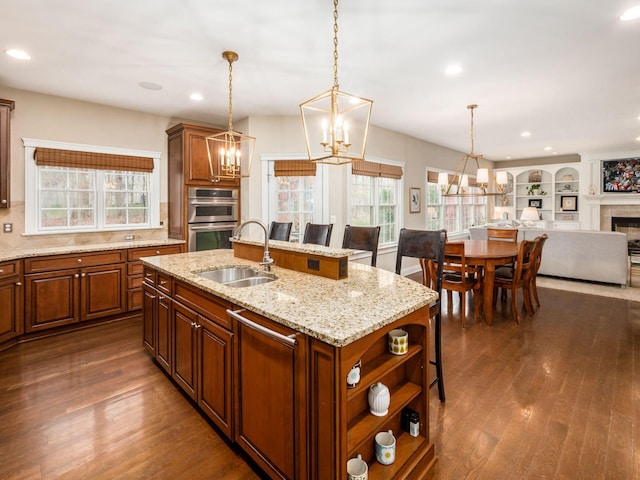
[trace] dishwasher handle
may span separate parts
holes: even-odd
[[[244,325],[268,336],[283,343],[293,346],[297,345],[296,335],[294,334],[287,336],[263,326],[253,321],[246,318],[239,313],[244,311],[244,309],[235,311],[227,309],[227,313]]]

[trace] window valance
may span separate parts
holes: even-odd
[[[283,176],[316,176],[316,163],[306,160],[274,160],[274,174],[276,177]]]
[[[54,166],[58,167],[129,171],[144,172],[153,172],[154,164],[153,158],[124,155],[69,150],[42,148],[36,148],[34,152],[34,160],[38,166]]]
[[[352,164],[352,174],[357,175],[379,177],[398,179],[401,179],[403,174],[402,167],[398,166],[365,161],[354,161]]]

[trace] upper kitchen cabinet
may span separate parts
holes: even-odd
[[[168,207],[169,211],[168,222],[168,234],[170,238],[186,239],[187,201],[186,196],[188,187],[200,187],[204,186],[215,187],[232,187],[239,188],[239,179],[224,179],[216,178],[218,166],[215,162],[210,167],[207,149],[206,138],[211,135],[222,132],[222,130],[185,123],[180,123],[167,130],[168,140]]]
[[[10,205],[10,156],[11,152],[10,147],[10,113],[14,108],[15,102],[11,100],[0,99],[0,208],[8,208]]]

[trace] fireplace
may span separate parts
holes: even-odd
[[[621,232],[627,235],[629,255],[640,255],[640,217],[611,217],[611,230]]]

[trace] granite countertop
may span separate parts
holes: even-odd
[[[343,257],[348,256],[354,253],[354,249],[346,249],[329,247],[313,244],[301,244],[297,242],[280,241],[274,240],[269,240],[269,248],[300,253],[318,255],[328,257]],[[230,241],[236,243],[254,245],[264,247],[264,240],[260,241],[242,238],[238,239],[231,238]]]
[[[437,299],[437,293],[419,283],[388,271],[349,261],[349,275],[347,279],[335,280],[273,266],[270,272],[279,278],[273,282],[242,288],[233,288],[204,278],[196,273],[208,270],[236,265],[249,265],[260,268],[258,263],[235,257],[232,250],[224,249],[142,258],[143,263],[178,279],[291,328],[338,347],[344,346],[418,309],[430,304]]]
[[[185,242],[181,240],[167,239],[162,240],[138,240],[118,242],[101,243],[80,245],[60,246],[40,248],[22,249],[13,249],[10,251],[0,251],[0,261],[8,261],[23,258],[50,255],[93,252],[142,247],[174,245],[184,244]]]

